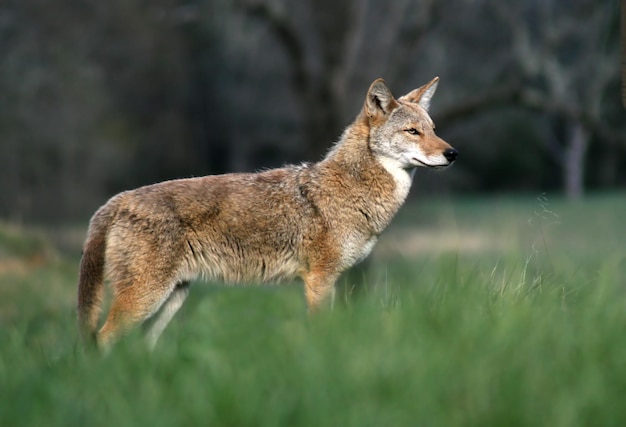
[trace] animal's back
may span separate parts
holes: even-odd
[[[125,271],[148,261],[152,269],[157,265],[177,271],[181,279],[189,280],[201,275],[209,279],[227,282],[269,282],[294,277],[304,260],[302,251],[303,235],[314,225],[315,209],[300,190],[299,175],[306,166],[295,166],[253,174],[231,174],[170,181],[140,188],[121,195],[122,200],[110,232],[107,254],[110,273],[115,276],[116,270]]]

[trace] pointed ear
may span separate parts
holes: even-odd
[[[399,98],[399,100],[408,102],[417,103],[426,110],[428,111],[430,104],[432,98],[437,88],[439,79],[440,78],[436,77],[428,83],[422,86]]]
[[[370,117],[381,115],[386,115],[399,106],[383,79],[379,78],[372,83],[368,91],[364,107],[366,114]]]

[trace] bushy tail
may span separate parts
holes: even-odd
[[[109,203],[96,212],[91,220],[87,238],[84,245],[80,266],[78,286],[78,307],[77,305],[79,327],[84,341],[95,342],[101,305],[104,292],[104,281],[105,253],[107,236],[113,215],[113,210]]]

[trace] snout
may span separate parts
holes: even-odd
[[[455,161],[458,155],[458,151],[456,149],[452,148],[448,148],[443,152],[443,156],[447,159],[449,163],[451,163]]]

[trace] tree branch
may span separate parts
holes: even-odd
[[[471,98],[467,98],[461,102],[457,102],[453,107],[445,108],[436,114],[437,121],[442,122],[452,122],[469,118],[487,111],[501,107],[514,104],[518,99],[520,94],[520,90],[518,85],[506,85],[486,93]]]
[[[622,102],[625,109],[626,107],[626,0],[622,0],[621,3],[621,67],[622,89]]]
[[[553,115],[571,121],[578,122],[608,144],[615,146],[623,146],[626,142],[626,135],[613,129],[604,123],[599,119],[595,118],[590,112],[572,105],[567,106],[546,97],[536,91],[527,90],[520,93],[519,101],[521,105],[532,111],[536,111]]]
[[[258,19],[266,24],[270,31],[284,48],[288,58],[291,63],[292,79],[295,90],[302,95],[306,95],[311,82],[311,78],[306,66],[305,49],[294,26],[288,20],[285,16],[265,2],[259,1],[245,2],[242,9],[251,17]]]

